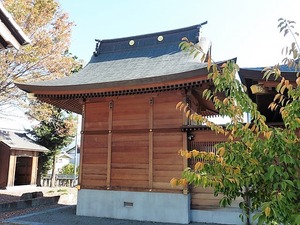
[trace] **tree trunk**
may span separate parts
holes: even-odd
[[[249,189],[247,186],[245,189],[245,196],[244,200],[246,207],[246,213],[245,211],[246,215],[246,224],[248,225],[252,224],[250,222],[250,203],[251,205],[250,200],[249,193]]]
[[[51,163],[53,163],[52,166],[51,182],[51,183],[52,184],[49,186],[54,187],[56,186],[56,178],[55,180],[56,174],[55,175],[56,165],[56,155],[55,153],[52,157],[53,162]]]

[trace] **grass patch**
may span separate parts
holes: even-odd
[[[67,193],[69,191],[66,189],[58,189],[57,192]]]

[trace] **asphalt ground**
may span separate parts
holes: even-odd
[[[175,225],[174,223],[170,223],[148,222],[143,221],[121,220],[117,219],[103,218],[83,216],[76,216],[76,205],[72,205],[70,206],[63,206],[56,208],[52,209],[48,209],[33,213],[15,217],[7,219],[1,224],[8,225]],[[214,225],[216,224],[200,223],[189,223],[192,225]]]

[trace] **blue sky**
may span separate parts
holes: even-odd
[[[300,0],[243,0],[190,0],[186,1],[172,0],[89,0],[82,1],[65,0],[60,0],[63,10],[69,13],[70,19],[77,25],[73,28],[72,41],[70,51],[86,62],[88,62],[95,47],[95,39],[107,39],[124,37],[175,29],[202,23],[208,21],[207,25],[203,26],[203,36],[209,37],[212,41],[212,51],[214,60],[221,60],[238,57],[238,64],[242,67],[249,67],[273,65],[282,59],[281,52],[282,47],[289,43],[287,39],[283,39],[277,27],[277,20],[281,17],[298,22],[298,29],[300,22],[300,16],[299,12],[300,4]]]
[[[199,24],[208,20],[208,24],[203,26],[203,31],[202,35],[210,38],[212,42],[212,51],[214,60],[224,60],[236,57],[238,58],[238,64],[242,67],[251,67],[273,65],[277,63],[282,59],[281,50],[290,40],[282,38],[282,34],[278,34],[277,21],[280,17],[296,21],[300,26],[300,16],[299,12],[300,4],[300,0],[205,0],[128,0],[60,0],[62,10],[68,12],[71,21],[74,21],[76,25],[73,29],[71,46],[70,51],[75,55],[82,59],[87,63],[92,55],[95,48],[95,39],[110,39],[150,33],[180,28]],[[22,129],[24,126],[29,127],[27,119],[22,112],[16,117],[14,116],[13,120],[0,121],[1,127],[6,128]]]

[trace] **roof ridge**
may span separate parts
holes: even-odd
[[[204,22],[199,24],[198,24],[186,27],[178,28],[170,30],[160,31],[151,33],[135,35],[123,37],[118,38],[104,39],[95,39],[95,41],[100,42],[117,42],[127,40],[131,38],[135,38],[150,37],[161,34],[182,33],[181,32],[189,30],[192,30],[198,28],[198,29],[202,27],[202,26],[207,24],[207,21]]]
[[[208,23],[204,21],[204,23],[182,28],[159,32],[134,36],[125,37],[113,39],[97,40],[96,47],[94,52],[94,56],[97,57],[99,54],[113,52],[124,51],[128,50],[131,51],[137,48],[143,48],[151,46],[166,44],[177,42],[177,47],[183,37],[187,37],[193,41],[197,41],[199,36],[200,29],[203,25]]]

